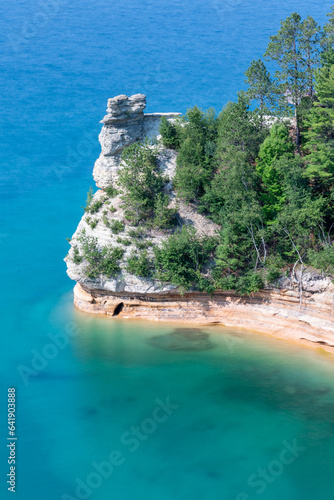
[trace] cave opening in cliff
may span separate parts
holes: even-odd
[[[122,301],[121,303],[117,305],[115,309],[114,308],[113,316],[118,316],[123,309],[124,305],[124,304]]]

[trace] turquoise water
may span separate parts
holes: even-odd
[[[259,335],[245,336],[244,332],[210,327],[188,331],[174,325],[91,318],[72,309],[72,283],[67,277],[62,259],[69,248],[65,239],[71,236],[81,215],[91,177],[93,164],[99,153],[97,137],[107,98],[122,93],[146,92],[149,111],[183,111],[192,104],[219,109],[243,86],[243,73],[251,59],[264,53],[269,34],[276,30],[280,19],[296,9],[323,22],[331,3],[300,2],[230,1],[114,1],[80,2],[19,0],[14,4],[0,3],[1,125],[1,184],[0,191],[1,313],[0,360],[1,390],[0,498],[11,498],[6,490],[7,456],[6,387],[15,386],[17,391],[17,500],[53,500],[86,497],[98,500],[163,499],[245,500],[249,498],[321,500],[331,498],[334,443],[333,439],[334,365],[327,357]],[[117,450],[113,472],[99,484],[93,464],[108,461],[113,450]],[[169,397],[174,408],[169,416],[156,408]],[[92,489],[76,493],[77,479],[85,483],[93,480]],[[140,439],[129,435],[133,426],[148,430]],[[160,416],[161,423],[151,419],[153,414]],[[38,357],[45,352],[49,359]]]

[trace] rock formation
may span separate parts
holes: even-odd
[[[102,152],[94,167],[93,175],[97,186],[103,189],[96,192],[93,199],[93,203],[100,202],[102,207],[94,214],[85,213],[80,222],[71,240],[71,248],[65,260],[68,268],[67,272],[70,278],[78,282],[87,290],[94,291],[101,290],[109,292],[161,293],[176,288],[172,284],[158,282],[154,279],[142,278],[129,274],[125,269],[125,263],[127,259],[135,250],[135,243],[128,233],[137,229],[127,223],[121,237],[131,239],[132,243],[126,247],[120,273],[114,278],[107,278],[102,275],[97,278],[91,279],[85,275],[85,262],[76,263],[74,258],[74,251],[81,248],[80,236],[84,233],[87,237],[96,239],[100,247],[116,247],[119,236],[111,231],[109,225],[113,221],[124,221],[124,213],[120,197],[116,196],[112,198],[112,211],[105,189],[111,186],[116,186],[122,151],[128,146],[135,142],[149,138],[157,138],[161,117],[165,116],[168,120],[175,120],[181,113],[163,113],[143,114],[146,98],[142,93],[129,97],[121,95],[108,100],[107,115],[102,119],[103,127],[99,136]],[[193,225],[200,234],[213,235],[218,226],[196,211],[196,208],[178,201],[178,220],[183,224]],[[161,148],[158,157],[159,168],[172,180],[176,164],[176,152]],[[153,247],[160,244],[162,240],[166,238],[166,234],[158,230],[146,229],[145,240],[149,243],[148,256],[153,257]],[[170,199],[170,207],[176,207],[176,201],[171,182],[164,188]]]
[[[164,113],[144,114],[146,99],[142,93],[129,97],[121,95],[108,100],[107,114],[102,121],[103,126],[99,138],[101,145],[101,154],[94,167],[94,180],[100,189],[94,194],[93,203],[99,202],[99,208],[96,213],[84,214],[71,241],[71,248],[66,259],[68,276],[77,282],[74,291],[74,301],[77,308],[87,312],[112,316],[119,315],[125,318],[134,318],[199,323],[215,323],[246,328],[321,347],[334,353],[334,287],[329,278],[323,278],[313,273],[305,273],[303,279],[303,300],[300,304],[297,284],[287,279],[281,280],[275,288],[268,288],[249,297],[241,297],[228,291],[216,292],[211,296],[193,291],[180,294],[175,286],[169,283],[162,283],[150,278],[140,278],[127,272],[124,264],[120,266],[121,270],[115,278],[107,278],[102,275],[90,279],[85,272],[85,264],[75,257],[75,251],[81,247],[81,235],[95,239],[99,247],[116,247],[120,238],[109,229],[112,221],[124,221],[122,201],[118,195],[110,200],[105,192],[109,186],[117,186],[117,177],[121,162],[121,155],[124,148],[137,141],[157,137],[162,116],[174,121],[181,113]],[[177,200],[170,181],[165,188],[170,200],[170,207],[177,207],[179,223],[193,225],[201,235],[214,235],[219,226],[197,212],[196,207]],[[172,181],[175,171],[177,152],[159,147],[158,162],[160,168]],[[145,229],[145,239],[149,245],[148,254],[153,255],[152,247],[160,244],[167,236],[161,231],[154,229]],[[135,248],[133,241],[125,248],[124,263]],[[134,228],[127,224],[121,236],[126,239]]]
[[[142,94],[137,94],[130,97],[124,95],[120,95],[108,100],[107,114],[102,120],[103,126],[99,138],[101,146],[101,154],[94,166],[93,176],[97,186],[102,189],[112,185],[116,174],[120,164],[121,155],[124,148],[137,141],[140,141],[146,138],[151,139],[157,136],[161,117],[164,116],[168,119],[174,119],[182,113],[164,113],[144,114],[144,110],[146,106],[146,97]]]

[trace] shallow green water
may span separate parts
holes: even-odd
[[[29,466],[25,465],[26,480],[35,478],[36,461],[40,452],[43,459],[41,467],[47,483],[38,483],[36,499],[49,484],[58,492],[49,498],[92,498],[97,500],[164,499],[246,500],[252,498],[302,500],[329,498],[334,452],[334,362],[326,356],[259,334],[216,326],[193,327],[185,325],[99,318],[73,310],[71,294],[66,294],[58,305],[52,308],[48,300],[31,309],[26,321],[36,322],[37,317],[45,317],[60,342],[65,331],[71,332],[68,345],[59,349],[57,355],[35,376],[30,378],[26,388],[25,415],[33,428],[36,456]],[[109,468],[97,469],[98,464],[111,460],[110,453],[118,451],[112,473]],[[37,350],[41,353],[45,347],[42,343]],[[35,411],[38,400],[42,411]],[[171,408],[165,408],[169,400]]]
[[[66,237],[71,237],[78,223],[89,187],[94,184],[91,171],[100,151],[98,138],[108,98],[120,94],[146,93],[148,112],[185,112],[189,106],[215,107],[217,112],[244,87],[244,73],[252,59],[261,57],[280,20],[295,10],[305,17],[309,14],[323,25],[332,2],[283,1],[197,0],[123,1],[99,0],[19,0],[15,2],[0,2],[2,99],[1,103],[0,194],[0,292],[1,316],[0,355],[0,498],[23,500],[65,500],[69,498],[100,500],[243,500],[250,499],[279,500],[327,500],[332,498],[333,444],[334,363],[326,357],[266,337],[212,327],[190,332],[175,331],[175,325],[92,318],[74,311],[71,290],[73,284],[65,274]],[[17,493],[7,492],[6,399],[8,386],[17,389]],[[100,481],[92,464],[108,460],[113,449],[122,453],[110,477]],[[148,432],[137,445],[128,434],[132,426],[143,426]],[[157,404],[169,397],[175,408],[166,420]],[[100,486],[76,493],[77,478],[87,483],[87,477]],[[270,469],[269,479],[259,483],[258,469]],[[286,443],[298,447],[293,456],[286,451]],[[151,423],[153,412],[161,421]]]

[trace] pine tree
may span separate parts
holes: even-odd
[[[259,108],[261,120],[262,122],[264,113],[271,114],[271,109],[275,101],[274,94],[274,85],[270,75],[264,63],[260,60],[253,60],[250,66],[245,73],[246,78],[245,82],[249,87],[246,94],[250,101],[254,100],[259,102]]]
[[[244,93],[240,92],[236,103],[232,102],[228,102],[221,112],[218,117],[218,134],[216,152],[216,156],[218,164],[225,163],[225,153],[232,148],[245,153],[248,161],[254,161],[257,157],[260,145],[268,133],[267,129],[262,129],[258,115],[250,111],[247,97]]]
[[[312,18],[308,17],[303,23],[301,17],[298,13],[293,13],[281,23],[281,28],[275,36],[270,37],[270,42],[265,53],[265,58],[276,61],[280,69],[274,73],[287,97],[287,101],[291,103],[294,109],[296,133],[296,144],[298,150],[300,145],[300,120],[298,108],[302,99],[308,92],[311,88],[313,93],[313,76],[315,68],[317,64],[317,55],[320,45],[319,28]]]
[[[259,157],[256,168],[261,177],[263,185],[263,191],[261,195],[264,213],[267,219],[271,219],[276,216],[277,212],[281,209],[282,205],[285,201],[283,177],[277,166],[278,162],[283,156],[288,160],[292,160],[294,156],[294,146],[289,134],[288,128],[283,124],[274,124],[270,131],[270,135],[265,139],[260,148]]]
[[[334,49],[330,49],[323,53],[321,57],[321,66],[316,73],[316,83],[317,97],[322,105],[325,105],[330,108],[334,106],[334,101],[333,88],[330,75],[332,68],[334,65]]]
[[[332,48],[333,48],[334,42],[334,4],[331,8],[331,12],[326,15],[329,19],[329,20],[324,26],[324,36],[322,42],[323,47],[324,45],[325,51],[327,51]]]
[[[301,53],[304,59],[305,69],[307,77],[308,93],[309,97],[313,100],[314,96],[314,70],[319,65],[320,59],[321,28],[310,15],[302,22],[300,41],[300,47]]]
[[[178,148],[179,152],[177,159],[177,166],[175,176],[173,181],[179,197],[187,201],[199,199],[204,192],[205,185],[209,182],[212,176],[213,168],[213,162],[215,151],[215,141],[217,133],[217,125],[214,110],[210,109],[205,113],[195,106],[188,110],[186,116],[183,127],[180,127],[180,143]]]
[[[331,50],[322,56],[322,67],[316,72],[316,83],[315,87],[318,100],[314,105],[308,116],[307,122],[308,130],[305,134],[307,141],[305,146],[309,153],[306,158],[306,166],[305,175],[312,180],[313,185],[316,190],[325,191],[330,187],[334,177],[334,52],[332,48]]]

